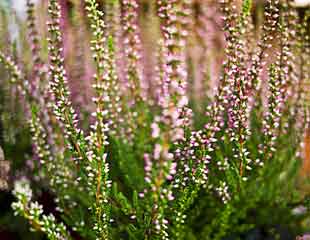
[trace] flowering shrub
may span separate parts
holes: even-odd
[[[271,229],[277,224],[291,227],[291,231],[303,232],[303,219],[307,217],[307,211],[297,214],[292,209],[297,206],[307,207],[307,194],[297,188],[304,179],[300,177],[299,171],[302,160],[307,163],[308,142],[302,137],[309,138],[309,112],[307,87],[310,67],[309,24],[309,9],[299,10],[285,0],[268,0],[264,6],[262,25],[252,17],[254,6],[251,0],[238,1],[223,0],[219,3],[188,0],[158,0],[148,5],[153,11],[153,40],[145,38],[146,32],[139,20],[143,3],[135,0],[107,0],[102,7],[94,0],[76,3],[75,20],[78,24],[73,30],[81,44],[70,42],[63,1],[48,0],[47,60],[44,56],[44,44],[38,31],[34,3],[27,2],[27,29],[32,58],[24,66],[19,58],[4,49],[0,50],[0,62],[7,70],[11,85],[17,88],[30,129],[33,148],[33,174],[38,182],[54,196],[57,215],[45,212],[42,205],[36,201],[29,180],[16,180],[13,192],[17,200],[12,204],[15,213],[26,218],[33,229],[45,233],[49,239],[75,239],[76,235],[84,239],[219,239],[244,233],[264,225]],[[93,73],[92,92],[87,86],[78,88],[73,82],[86,81],[89,72]],[[66,53],[75,50],[76,67],[72,71]],[[92,59],[87,59],[84,41],[88,41]],[[86,98],[91,91],[91,101],[83,100],[79,104],[76,98],[80,95]],[[151,50],[146,47],[148,41],[153,43]],[[79,47],[70,51],[69,44]],[[310,170],[303,168],[304,176]],[[85,36],[89,31],[90,39]]]

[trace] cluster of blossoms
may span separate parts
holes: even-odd
[[[57,223],[55,218],[52,214],[48,215],[43,215],[43,206],[36,202],[31,202],[32,195],[32,191],[29,183],[25,180],[20,180],[15,183],[13,193],[18,200],[11,205],[14,210],[16,215],[19,214],[25,217],[31,223],[31,227],[35,230],[41,231],[47,235],[49,239],[58,240],[67,240],[71,239],[66,227],[63,223]]]
[[[141,97],[145,91],[142,92],[142,83],[143,85],[142,77],[142,73],[141,64],[138,63],[141,61],[141,42],[139,29],[138,25],[138,4],[136,0],[127,0],[123,1],[122,22],[123,29],[124,47],[125,48],[124,53],[126,61],[126,82],[128,87],[132,93],[133,99],[132,98],[133,103],[141,101]]]
[[[62,38],[60,30],[60,5],[55,1],[50,1],[48,10],[50,15],[50,22],[48,22],[50,36],[49,39],[49,58],[50,56],[49,74],[51,79],[49,88],[53,96],[53,100],[56,104],[53,104],[53,111],[56,117],[60,122],[63,126],[65,137],[67,140],[68,147],[72,150],[75,149],[77,153],[75,159],[77,161],[82,160],[81,147],[83,143],[81,141],[83,135],[83,131],[78,128],[78,122],[77,115],[74,110],[71,102],[69,98],[70,93],[67,85],[67,81],[66,72],[64,68],[64,64],[62,43]]]
[[[39,40],[39,35],[36,28],[35,18],[34,13],[35,15],[35,5],[31,1],[27,1],[27,28],[29,32],[29,40],[31,44],[31,50],[33,58],[32,60],[33,62],[32,71],[33,69],[32,76],[33,80],[30,82],[31,86],[31,91],[34,91],[33,95],[37,95],[38,99],[39,98],[39,94],[40,88],[45,79],[46,70],[45,70],[43,61],[42,60],[40,54],[41,48],[39,43],[40,39]]]
[[[265,119],[263,123],[265,128],[263,129],[265,137],[265,141],[264,150],[261,150],[262,155],[266,158],[271,158],[273,152],[277,151],[274,147],[277,136],[277,131],[279,127],[281,114],[280,116],[281,102],[282,104],[281,97],[281,91],[279,78],[279,74],[275,66],[271,66],[270,71],[269,91],[271,93],[268,100],[268,110],[265,115]]]
[[[12,205],[16,213],[28,219],[34,229],[46,233],[49,239],[72,239],[75,234],[87,239],[163,239],[198,239],[206,236],[221,240],[232,215],[233,209],[252,193],[249,186],[259,186],[264,176],[260,171],[270,164],[281,162],[278,152],[286,136],[291,137],[289,129],[293,126],[288,116],[294,112],[300,111],[302,129],[310,128],[306,124],[310,106],[301,103],[307,96],[302,88],[309,78],[309,37],[307,33],[309,10],[304,13],[305,17],[298,19],[297,10],[287,1],[269,0],[265,3],[263,24],[259,26],[252,18],[253,4],[252,0],[244,0],[241,5],[232,0],[223,0],[218,3],[189,0],[159,0],[152,2],[129,0],[109,0],[99,4],[97,0],[85,0],[85,4],[72,3],[79,10],[79,22],[89,24],[91,68],[93,82],[90,105],[76,111],[74,101],[76,93],[71,94],[72,86],[67,77],[81,81],[87,74],[71,74],[67,64],[66,45],[66,16],[62,1],[48,0],[48,36],[47,63],[43,61],[39,35],[36,29],[35,5],[28,0],[28,33],[32,56],[31,71],[23,71],[13,59],[0,50],[0,62],[10,72],[11,84],[17,85],[27,104],[26,109],[35,157],[39,160],[36,170],[55,196],[56,209],[60,216],[46,215],[42,206],[32,200],[32,193],[29,183],[17,181],[13,193],[18,200]],[[151,50],[144,51],[140,14],[144,9],[155,10],[154,34],[158,40],[157,46]],[[154,55],[149,59],[156,59],[152,77],[146,77],[142,55],[148,52]],[[201,220],[205,210],[218,207],[220,213],[213,212],[214,219]],[[215,50],[210,36],[218,37],[225,51]],[[78,41],[89,40],[82,34],[77,34]],[[255,204],[260,195],[256,194],[250,204]],[[299,59],[293,55],[305,48]],[[213,227],[219,224],[224,228],[219,230]],[[301,134],[297,134],[296,142],[300,142]],[[218,66],[210,71],[206,66]],[[76,42],[74,46],[86,47]],[[199,57],[194,56],[199,48]],[[87,64],[80,59],[79,64]],[[45,75],[45,65],[49,70]],[[214,94],[206,95],[214,89]],[[216,51],[218,56],[211,58]]]

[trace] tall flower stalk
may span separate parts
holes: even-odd
[[[69,98],[70,93],[67,84],[66,72],[64,68],[64,60],[62,54],[62,36],[60,30],[60,7],[56,0],[50,0],[48,8],[50,19],[48,23],[48,29],[50,34],[49,39],[49,51],[50,63],[49,67],[50,87],[51,92],[54,98],[53,111],[57,119],[63,124],[63,128],[67,145],[72,152],[76,162],[80,162],[81,160],[85,160],[85,145],[84,134],[82,130],[78,128],[78,121],[77,116]]]
[[[126,59],[126,76],[127,86],[130,91],[132,104],[138,103],[146,92],[142,92],[142,83],[143,85],[142,76],[142,71],[140,62],[141,60],[141,42],[139,29],[138,24],[138,8],[139,6],[137,0],[122,0],[123,9],[122,14],[123,34],[124,48]]]
[[[186,85],[187,79],[184,50],[187,33],[183,25],[187,23],[187,14],[185,6],[186,2],[180,1],[171,1],[167,2],[159,1],[157,3],[158,14],[161,19],[162,41],[160,46],[163,59],[163,61],[158,69],[158,83],[157,88],[158,104],[162,111],[161,115],[155,117],[151,127],[152,131],[151,135],[154,140],[154,148],[152,154],[145,154],[145,171],[146,175],[145,180],[151,192],[151,198],[154,203],[151,214],[154,225],[153,231],[157,233],[160,239],[169,239],[169,234],[167,230],[167,225],[169,221],[165,216],[169,202],[174,200],[172,189],[172,185],[166,184],[172,181],[177,171],[177,164],[174,160],[175,156],[172,150],[173,146],[179,142],[185,140],[185,128],[189,126],[191,110],[188,107],[188,98],[186,95]]]
[[[103,12],[98,9],[98,4],[93,0],[88,0],[86,8],[90,21],[92,32],[93,30],[93,38],[91,42],[96,71],[94,76],[95,82],[93,86],[96,94],[93,100],[96,106],[96,112],[92,113],[95,118],[95,123],[91,126],[91,130],[90,134],[87,138],[90,148],[87,154],[90,165],[92,171],[88,175],[91,179],[92,184],[90,186],[94,188],[96,201],[95,200],[94,211],[96,218],[94,229],[97,233],[98,239],[109,239],[109,231],[108,227],[110,215],[109,214],[108,197],[110,184],[109,177],[109,167],[106,161],[107,155],[105,152],[105,148],[108,143],[107,138],[109,131],[109,122],[111,115],[108,106],[112,101],[110,94],[112,86],[108,78],[110,76],[107,68],[107,64],[105,60],[107,52],[106,46],[107,42],[104,32],[105,25],[103,19]]]

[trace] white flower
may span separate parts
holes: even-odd
[[[298,7],[303,7],[310,6],[310,0],[294,0],[292,3],[293,6]]]
[[[16,197],[23,196],[28,200],[26,201],[30,201],[32,197],[32,191],[29,184],[29,181],[25,179],[21,179],[16,181],[15,180],[13,193]]]

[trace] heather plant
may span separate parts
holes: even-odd
[[[299,8],[287,0],[250,1],[223,0],[219,2],[186,0],[156,0],[148,2],[132,0],[72,1],[72,6],[61,0],[49,0],[46,7],[47,31],[38,31],[38,12],[34,3],[27,0],[27,26],[20,36],[26,34],[28,43],[18,44],[22,50],[0,48],[1,86],[1,90],[14,89],[8,97],[17,100],[18,109],[7,109],[19,113],[19,123],[24,121],[28,124],[23,137],[30,138],[32,149],[28,154],[31,167],[20,176],[14,176],[13,193],[16,201],[11,204],[15,214],[27,219],[32,230],[44,233],[48,239],[150,239],[207,239],[244,238],[250,231],[265,231],[276,239],[280,236],[279,228],[285,227],[293,236],[310,230],[306,220],[309,216],[308,186],[309,166],[309,78],[310,60],[309,7]],[[40,189],[48,192],[54,203],[54,210],[49,213],[38,200]],[[152,30],[147,31],[142,27],[141,14],[145,7],[149,11]],[[8,122],[1,119],[4,124],[4,133],[8,132]],[[5,29],[1,35],[9,46]]]

